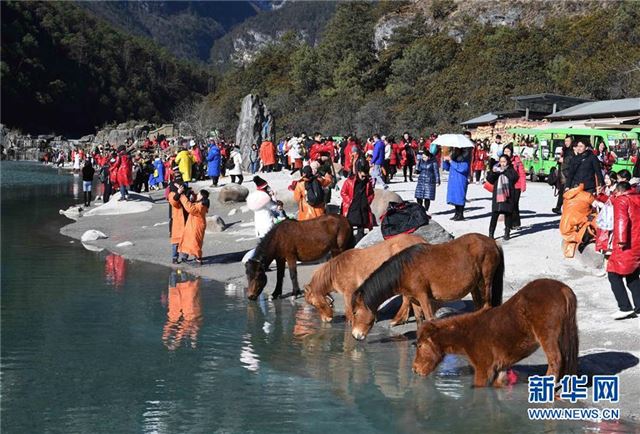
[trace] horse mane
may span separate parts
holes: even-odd
[[[394,296],[407,266],[411,264],[417,255],[421,254],[426,249],[431,247],[426,244],[416,244],[405,249],[387,260],[375,271],[370,275],[354,293],[352,300],[352,308],[354,308],[356,299],[362,296],[364,303],[371,312],[376,312],[378,307],[386,300]]]
[[[337,257],[329,260],[329,261],[322,265],[315,271],[309,284],[314,292],[321,293],[329,293],[326,288],[331,288],[332,284],[332,277],[337,274],[340,268],[339,265],[340,261],[337,261]]]
[[[274,225],[264,236],[258,243],[255,250],[254,259],[262,263],[267,257],[267,251],[269,247],[273,241],[276,233],[278,229],[284,222]],[[268,265],[267,263],[263,265]]]

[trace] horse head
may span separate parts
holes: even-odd
[[[364,301],[363,293],[361,291],[357,291],[353,294],[352,301],[353,323],[352,332],[352,336],[358,340],[364,340],[374,323],[377,315],[368,307]]]
[[[322,295],[313,290],[311,286],[308,284],[304,286],[304,294],[306,302],[315,307],[319,311],[321,318],[323,322],[331,322],[333,317],[333,306],[334,302],[333,297],[329,294]]]
[[[247,294],[248,299],[252,300],[256,300],[266,286],[267,282],[266,270],[262,261],[251,259],[246,262],[245,267],[246,274],[248,283]]]
[[[413,365],[413,370],[417,375],[426,376],[433,372],[444,357],[444,353],[439,345],[434,340],[434,335],[438,332],[439,328],[435,322],[427,320],[418,332],[416,356],[415,357]]]

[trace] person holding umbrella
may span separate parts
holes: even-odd
[[[451,154],[445,157],[450,162],[450,170],[447,191],[447,203],[455,207],[455,212],[451,220],[456,221],[464,221],[464,209],[469,178],[471,152],[474,148],[474,144],[466,135],[456,134],[442,134],[433,143],[440,146],[445,146],[451,148]]]

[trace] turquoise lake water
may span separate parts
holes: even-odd
[[[177,273],[163,267],[130,261],[106,252],[91,252],[57,232],[68,220],[57,213],[82,195],[77,178],[35,164],[3,162],[0,167],[2,203],[1,334],[1,429],[3,433],[62,432],[66,433],[301,432],[321,433],[504,432],[626,432],[630,427],[619,424],[528,422],[526,384],[500,390],[471,388],[471,371],[461,359],[447,357],[437,374],[425,379],[412,375],[411,366],[415,351],[411,340],[374,331],[366,342],[355,342],[344,323],[322,325],[315,311],[301,302],[246,301],[243,290]]]

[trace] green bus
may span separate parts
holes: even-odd
[[[544,180],[548,175],[552,167],[557,167],[557,162],[564,140],[568,136],[573,138],[574,143],[581,140],[586,141],[596,148],[601,141],[607,144],[608,148],[616,154],[617,160],[612,170],[617,171],[624,169],[632,171],[634,164],[631,157],[637,156],[640,136],[640,128],[634,128],[630,130],[612,130],[585,128],[513,128],[506,130],[513,135],[514,145],[518,145],[523,138],[534,147],[519,147],[513,148],[519,153],[531,181]]]

